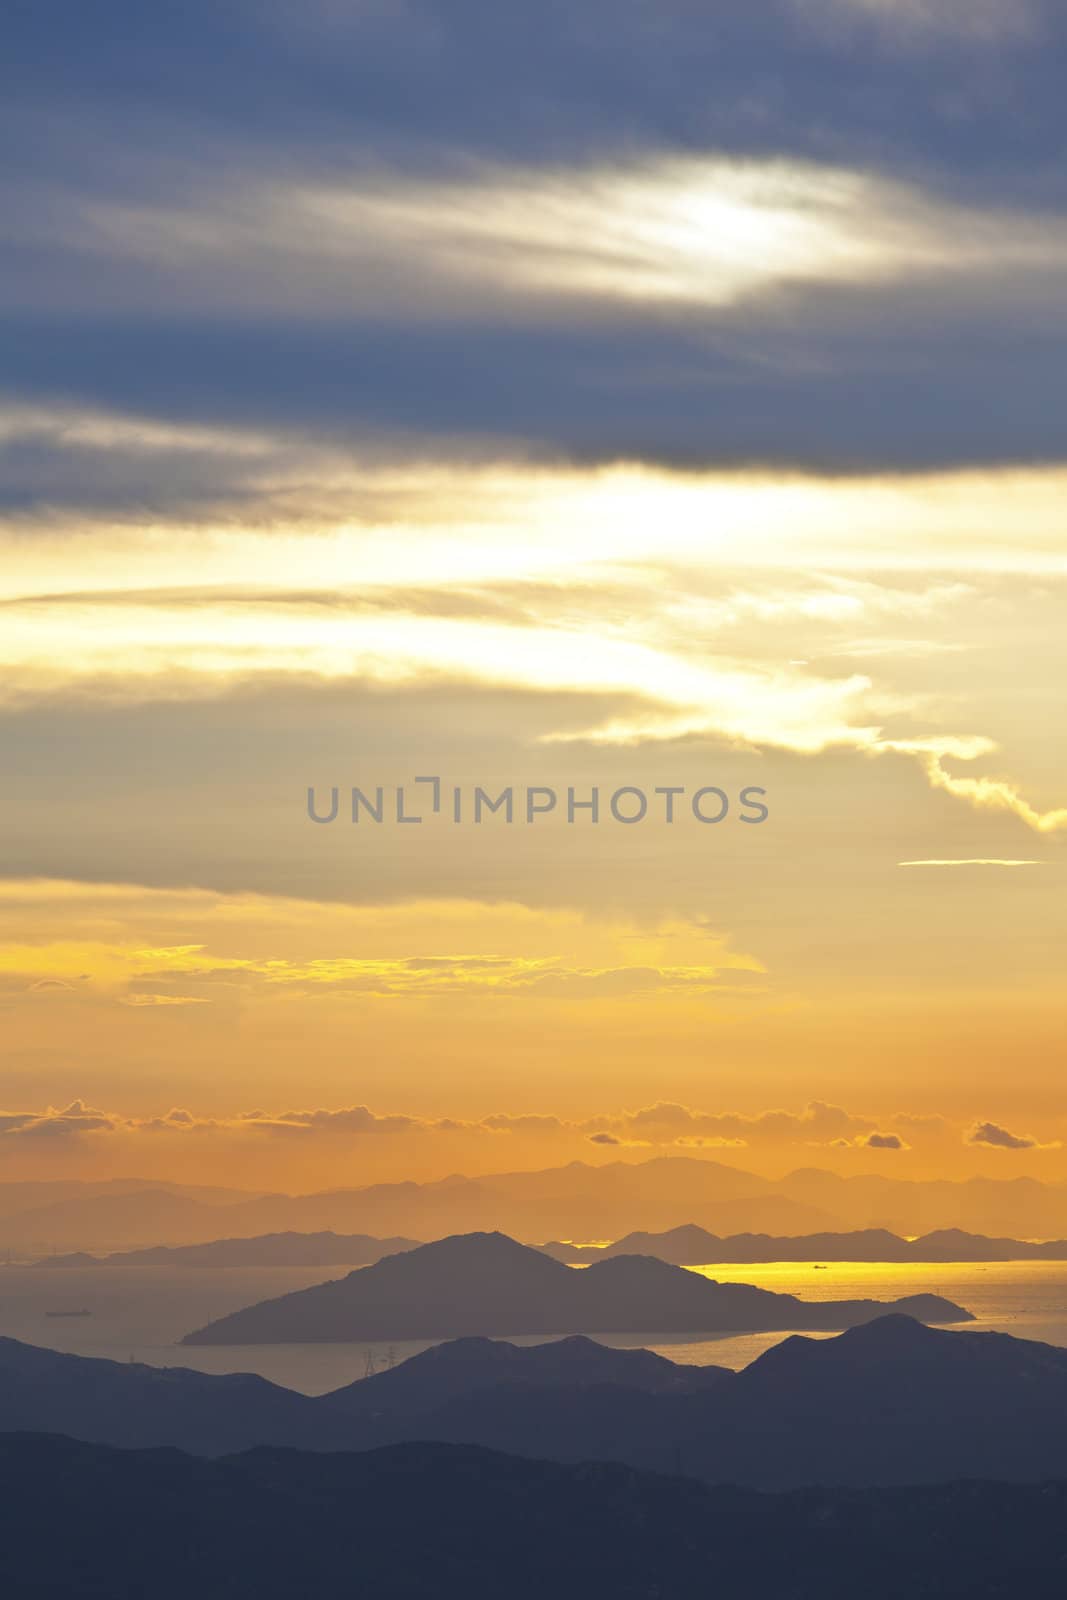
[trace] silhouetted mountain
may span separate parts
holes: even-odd
[[[648,1393],[616,1381],[548,1388],[506,1381],[493,1386],[435,1387],[428,1372],[423,1412],[377,1409],[364,1412],[366,1444],[422,1439],[504,1448],[514,1453],[570,1461],[596,1457],[663,1471],[680,1470],[713,1483],[737,1483],[764,1490],[819,1484],[865,1486],[945,1482],[970,1476],[1032,1481],[1067,1476],[1067,1351],[1002,1335],[928,1329],[906,1317],[890,1316],[824,1341],[791,1337],[737,1374],[721,1374],[709,1387]]]
[[[713,1439],[695,1432],[688,1445],[680,1445],[687,1470],[709,1479],[772,1488],[812,1482],[871,1484],[934,1482],[963,1476],[1028,1480],[1067,1475],[1067,1350],[992,1332],[949,1332],[923,1326],[907,1317],[889,1316],[825,1342],[791,1337],[753,1362],[721,1396]]]
[[[558,1409],[565,1412],[583,1390],[603,1389],[606,1394],[677,1395],[704,1393],[735,1376],[726,1368],[679,1365],[647,1350],[616,1350],[577,1336],[527,1348],[476,1337],[434,1347],[392,1368],[320,1397],[309,1398],[250,1375],[209,1375],[182,1368],[163,1368],[71,1355],[0,1338],[0,1431],[60,1432],[86,1441],[134,1447],[173,1445],[201,1455],[215,1455],[267,1443],[313,1449],[362,1448],[427,1427],[437,1437],[432,1419],[454,1401],[510,1389],[527,1389],[554,1410],[549,1391],[562,1391]]]
[[[598,1238],[638,1224],[666,1227],[695,1215],[713,1226],[733,1226],[734,1211],[719,1215],[719,1207],[759,1205],[758,1214],[745,1211],[741,1221],[785,1232],[802,1231],[831,1222],[831,1218],[806,1202],[785,1200],[765,1179],[709,1160],[671,1156],[640,1163],[617,1161],[598,1166],[577,1162],[544,1171],[509,1173],[471,1179],[460,1176],[427,1183],[399,1182],[303,1195],[227,1196],[224,1203],[212,1204],[194,1192],[185,1197],[168,1184],[145,1184],[121,1190],[93,1185],[85,1193],[67,1192],[0,1218],[0,1247],[63,1250],[206,1242],[219,1237],[248,1237],[276,1231],[335,1231],[433,1238],[462,1231],[501,1227],[520,1236],[543,1238],[555,1230]]]
[[[148,1245],[163,1240],[216,1236],[227,1231],[224,1218],[242,1209],[240,1204],[218,1204],[160,1186],[128,1190],[94,1192],[88,1195],[61,1198],[0,1218],[0,1240],[4,1247],[39,1252],[43,1249],[85,1248],[96,1245]]]
[[[868,1229],[842,1233],[821,1233],[791,1237],[744,1233],[722,1238],[692,1224],[658,1234],[636,1231],[606,1246],[579,1246],[555,1240],[540,1247],[555,1259],[569,1264],[588,1264],[622,1254],[645,1254],[679,1265],[747,1264],[789,1261],[936,1263],[1023,1260],[1067,1260],[1067,1239],[1042,1243],[1001,1238],[992,1239],[955,1229],[940,1230],[914,1239],[902,1238],[884,1229]]]
[[[182,1246],[157,1246],[98,1257],[82,1252],[42,1258],[36,1265],[52,1268],[96,1266],[139,1266],[208,1267],[361,1265],[376,1261],[387,1255],[413,1248],[420,1242],[404,1238],[375,1239],[367,1235],[340,1235],[327,1231],[313,1234],[285,1233],[264,1235],[251,1238],[221,1239],[202,1244]]]
[[[577,1161],[560,1168],[468,1178],[459,1176],[428,1183],[399,1182],[296,1196],[188,1189],[167,1183],[8,1186],[0,1199],[0,1248],[28,1252],[117,1249],[163,1244],[178,1245],[283,1232],[333,1232],[432,1239],[459,1232],[499,1229],[525,1239],[615,1239],[635,1227],[660,1232],[693,1223],[721,1236],[749,1231],[785,1236],[875,1228],[910,1237],[933,1229],[958,1229],[1030,1239],[1062,1238],[1067,1232],[1067,1186],[1028,1179],[918,1182],[871,1174],[845,1178],[819,1169],[802,1169],[775,1181],[695,1155],[591,1165]]]
[[[70,1201],[79,1204],[98,1196],[104,1197],[129,1196],[148,1190],[182,1196],[202,1205],[222,1206],[257,1200],[264,1197],[265,1191],[232,1188],[215,1185],[197,1185],[156,1178],[150,1179],[133,1177],[90,1180],[68,1179],[28,1179],[0,1182],[0,1219],[16,1216],[61,1202]]]
[[[992,1238],[954,1228],[937,1230],[910,1242],[911,1255],[909,1259],[920,1261],[968,1261],[973,1262],[1023,1260],[1067,1260],[1067,1238],[1039,1242],[998,1237]]]
[[[1062,1595],[1067,1484],[1032,1487],[976,1483],[874,1492],[814,1490],[790,1495],[755,1494],[601,1464],[563,1466],[474,1449],[420,1444],[356,1454],[311,1455],[267,1449],[208,1463],[173,1451],[116,1451],[51,1436],[0,1437],[5,1520],[17,1534],[0,1542],[0,1583],[6,1593],[28,1600],[189,1600],[287,1600],[348,1595],[385,1600],[552,1600],[691,1600],[711,1594],[734,1600],[901,1600],[1054,1600]]]
[[[520,1346],[486,1338],[464,1338],[437,1345],[393,1367],[333,1392],[323,1400],[334,1414],[352,1416],[421,1417],[456,1399],[502,1386],[531,1388],[542,1397],[547,1388],[573,1389],[606,1384],[651,1395],[704,1393],[735,1377],[730,1368],[677,1364],[649,1350],[612,1349],[579,1335],[531,1346]]]
[[[543,1400],[549,1389],[565,1390],[568,1396],[586,1386],[609,1385],[649,1394],[703,1392],[734,1375],[725,1368],[680,1366],[647,1350],[613,1350],[580,1337],[528,1348],[478,1338],[437,1346],[389,1370],[312,1400],[250,1375],[209,1375],[182,1368],[160,1368],[71,1355],[0,1338],[0,1431],[60,1432],[88,1441],[134,1447],[170,1445],[211,1456],[264,1443],[320,1449],[365,1447],[378,1435],[358,1425],[365,1418],[425,1418],[453,1400],[504,1385],[531,1387]]]
[[[185,1336],[184,1344],[245,1344],[453,1338],[476,1334],[594,1333],[611,1331],[702,1332],[843,1328],[884,1313],[887,1304],[873,1301],[807,1302],[740,1284],[721,1284],[649,1257],[616,1257],[577,1272],[538,1251],[495,1233],[455,1236],[388,1258],[345,1277],[250,1306]],[[970,1321],[969,1313],[937,1296],[917,1295],[891,1304],[931,1322]]]
[[[292,1395],[260,1380],[123,1366],[0,1343],[0,1429],[52,1429],[90,1440],[129,1444],[178,1442],[202,1455],[259,1442],[321,1450],[366,1449],[419,1440],[497,1448],[519,1455],[569,1462],[598,1459],[767,1490],[823,1484],[860,1487],[946,1482],[972,1476],[1025,1482],[1067,1477],[1067,1351],[998,1334],[933,1330],[894,1314],[824,1341],[789,1338],[739,1373],[679,1366],[645,1351],[611,1351],[579,1338],[527,1350],[474,1338],[426,1352],[399,1367],[318,1398]]]
[[[215,1376],[180,1368],[164,1368],[70,1355],[0,1337],[0,1431],[60,1432],[89,1441],[135,1447],[170,1445],[209,1455],[250,1448],[258,1443],[299,1445],[308,1448],[338,1447],[353,1440],[308,1398],[249,1374]]]
[[[902,1180],[878,1174],[845,1176],[812,1167],[793,1171],[775,1187],[793,1201],[819,1207],[834,1216],[837,1228],[881,1227],[909,1237],[938,1229],[958,1229],[989,1235],[1008,1235],[1022,1239],[1055,1239],[1067,1233],[1067,1184],[1049,1184],[1027,1177],[1008,1179],[973,1178],[963,1181],[937,1180]]]

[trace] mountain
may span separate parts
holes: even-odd
[[[770,1489],[814,1482],[879,1485],[943,1481],[957,1477],[1033,1480],[1067,1474],[1067,1350],[992,1332],[952,1332],[926,1327],[906,1317],[889,1316],[825,1342],[791,1337],[755,1360],[719,1398],[714,1437],[698,1428],[676,1446],[687,1470],[713,1481],[739,1482]]]
[[[0,1242],[4,1248],[39,1254],[47,1250],[153,1244],[159,1240],[209,1237],[227,1231],[224,1218],[241,1211],[244,1202],[220,1204],[159,1186],[96,1192],[53,1199],[0,1218]]]
[[[677,1265],[750,1264],[787,1261],[864,1262],[971,1262],[1024,1260],[1067,1260],[1067,1239],[1042,1243],[1001,1238],[992,1239],[958,1230],[941,1230],[912,1240],[879,1229],[786,1236],[751,1232],[721,1237],[691,1223],[662,1233],[633,1232],[606,1246],[582,1246],[556,1241],[539,1246],[542,1252],[566,1264],[585,1265],[623,1255],[645,1255]],[[32,1264],[44,1268],[139,1267],[239,1268],[250,1266],[351,1266],[371,1264],[385,1256],[417,1248],[419,1241],[404,1237],[379,1239],[365,1234],[337,1234],[329,1230],[316,1233],[287,1232],[243,1238],[226,1238],[185,1246],[160,1245],[97,1256],[83,1251],[42,1257]]]
[[[452,1403],[507,1389],[525,1389],[547,1405],[550,1391],[560,1391],[559,1408],[565,1411],[584,1390],[603,1389],[607,1394],[680,1395],[703,1393],[735,1377],[727,1368],[678,1365],[648,1350],[616,1350],[579,1336],[526,1348],[478,1337],[433,1347],[397,1366],[313,1399],[250,1375],[217,1375],[72,1355],[0,1338],[0,1433],[20,1431],[61,1433],[91,1442],[127,1447],[175,1446],[208,1457],[265,1444],[313,1449],[361,1448],[424,1428],[434,1431],[438,1414]]]
[[[63,1201],[82,1203],[95,1196],[118,1196],[135,1194],[148,1189],[186,1197],[202,1204],[221,1206],[263,1198],[264,1191],[188,1184],[166,1180],[133,1177],[96,1180],[65,1179],[61,1180],[11,1180],[0,1182],[0,1218],[10,1217]]]
[[[403,1238],[377,1239],[364,1234],[340,1235],[327,1231],[311,1234],[287,1232],[247,1238],[214,1240],[203,1244],[180,1246],[157,1246],[98,1257],[83,1252],[43,1258],[34,1265],[51,1268],[96,1266],[155,1266],[206,1268],[228,1268],[254,1266],[299,1266],[361,1265],[377,1261],[383,1256],[414,1248],[419,1241]]]
[[[784,1236],[880,1228],[908,1237],[939,1228],[1027,1239],[1055,1239],[1067,1236],[1067,1183],[1046,1184],[1032,1179],[913,1182],[874,1173],[846,1178],[820,1169],[801,1169],[774,1181],[703,1157],[677,1155],[593,1165],[577,1161],[560,1168],[468,1178],[460,1175],[428,1183],[398,1182],[296,1195],[187,1190],[166,1183],[9,1186],[0,1198],[0,1249],[28,1253],[116,1250],[157,1245],[182,1245],[284,1232],[325,1232],[433,1239],[457,1233],[498,1229],[524,1239],[611,1239],[638,1228],[658,1233],[692,1223],[720,1235],[754,1232]]]
[[[259,1379],[146,1368],[64,1355],[0,1340],[0,1432],[55,1430],[98,1444],[175,1445],[212,1457],[256,1444],[320,1451],[367,1450],[416,1441],[499,1449],[524,1457],[573,1463],[596,1459],[771,1492],[822,1484],[858,1488],[945,1483],[967,1478],[1027,1482],[1067,1478],[1067,1350],[997,1334],[930,1329],[900,1315],[890,1315],[822,1341],[793,1337],[772,1348],[741,1372],[680,1366],[650,1352],[609,1350],[580,1337],[527,1349],[471,1338],[426,1351],[395,1368],[317,1398],[291,1394]]]
[[[740,1284],[721,1284],[649,1257],[619,1256],[578,1271],[498,1233],[454,1236],[387,1258],[342,1278],[250,1306],[185,1336],[185,1345],[445,1339],[477,1334],[539,1334],[638,1331],[649,1333],[710,1332],[843,1328],[882,1314],[888,1306],[876,1301],[806,1302]],[[967,1312],[938,1296],[918,1295],[891,1304],[931,1322],[971,1321]]]
[[[649,1350],[613,1349],[580,1335],[526,1347],[482,1337],[460,1339],[437,1345],[389,1369],[360,1380],[324,1398],[332,1414],[350,1417],[425,1417],[451,1402],[488,1391],[526,1387],[543,1400],[545,1389],[573,1390],[604,1385],[651,1395],[705,1393],[736,1377],[730,1368],[677,1364]]]
[[[818,1168],[794,1170],[775,1186],[788,1199],[822,1209],[836,1219],[835,1226],[847,1229],[879,1227],[908,1237],[940,1229],[956,1229],[990,1235],[1008,1234],[1021,1239],[1054,1239],[1067,1233],[1067,1184],[1045,1183],[1031,1178],[912,1181],[872,1173],[845,1177]]]
[[[27,1206],[12,1204],[0,1216],[0,1248],[40,1254],[55,1251],[113,1250],[161,1244],[177,1245],[287,1231],[361,1233],[435,1238],[457,1232],[501,1228],[522,1237],[543,1238],[560,1231],[583,1237],[606,1237],[638,1224],[666,1228],[695,1215],[715,1227],[740,1226],[744,1222],[785,1232],[800,1232],[832,1222],[832,1218],[808,1202],[787,1200],[765,1179],[713,1161],[686,1157],[664,1157],[645,1162],[616,1161],[594,1166],[577,1161],[560,1168],[469,1178],[458,1176],[421,1184],[407,1181],[299,1195],[182,1192],[179,1186],[157,1183],[52,1187],[26,1188]]]
[[[608,1464],[559,1465],[470,1448],[417,1444],[353,1454],[317,1455],[265,1449],[209,1462],[171,1451],[118,1451],[55,1437],[18,1435],[0,1438],[0,1466],[6,1522],[18,1534],[0,1542],[0,1586],[27,1600],[189,1600],[291,1600],[295,1596],[357,1595],[392,1600],[580,1600],[607,1594],[615,1600],[689,1600],[708,1594],[756,1600],[900,1600],[1003,1600],[1006,1595],[1051,1600],[1062,1597],[1067,1484],[1024,1486],[974,1483],[868,1492],[817,1489],[785,1496],[719,1488]]]
[[[1067,1260],[1067,1239],[1032,1241],[1009,1238],[991,1238],[956,1228],[937,1230],[910,1242],[911,1259],[918,1261],[968,1261],[973,1262],[1023,1260]]]
[[[787,1338],[738,1374],[718,1373],[710,1383],[646,1390],[606,1372],[593,1383],[545,1386],[514,1381],[503,1362],[500,1383],[441,1381],[428,1364],[413,1387],[420,1408],[374,1402],[363,1409],[364,1443],[374,1445],[417,1439],[483,1446],[546,1459],[577,1461],[594,1456],[661,1471],[680,1471],[708,1482],[777,1491],[815,1484],[862,1487],[944,1482],[975,1477],[1028,1481],[1067,1476],[1067,1350],[995,1334],[929,1329],[904,1316],[890,1315],[827,1340]],[[453,1347],[445,1347],[441,1363],[447,1371]],[[345,1390],[330,1403],[346,1407]]]
[[[749,1264],[791,1261],[918,1263],[976,1262],[1020,1260],[1067,1260],[1067,1239],[1041,1243],[1003,1238],[988,1238],[956,1229],[939,1230],[914,1239],[904,1239],[884,1229],[868,1229],[842,1233],[823,1233],[785,1237],[747,1232],[723,1238],[691,1224],[661,1233],[634,1232],[606,1246],[580,1246],[555,1240],[540,1247],[555,1259],[569,1264],[584,1265],[619,1255],[644,1254],[679,1265]]]
[[[375,1445],[420,1439],[501,1449],[524,1455],[573,1462],[596,1456],[658,1471],[680,1471],[710,1483],[737,1484],[771,1492],[816,1484],[862,1487],[941,1483],[968,1477],[1032,1482],[1067,1476],[1067,1351],[998,1334],[930,1329],[904,1316],[891,1315],[825,1340],[787,1338],[738,1374],[721,1373],[707,1384],[645,1391],[623,1379],[548,1386],[513,1381],[502,1364],[503,1382],[439,1381],[429,1365],[414,1388],[420,1408],[376,1403],[362,1410],[363,1443]],[[330,1404],[346,1406],[344,1390]]]
[[[127,1447],[174,1446],[210,1456],[265,1443],[328,1448],[351,1442],[351,1434],[332,1426],[329,1416],[306,1397],[249,1374],[215,1376],[180,1368],[158,1368],[65,1354],[0,1337],[0,1433],[21,1430],[64,1433],[85,1440]]]

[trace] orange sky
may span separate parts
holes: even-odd
[[[902,471],[666,464],[621,449],[609,465],[499,442],[493,452],[272,422],[269,415],[199,419],[48,395],[0,403],[0,439],[54,454],[87,488],[10,506],[0,522],[0,1175],[155,1173],[297,1187],[705,1148],[766,1173],[810,1163],[918,1174],[1067,1175],[1061,1088],[1067,767],[1059,734],[1067,669],[1061,466],[951,465]],[[878,295],[890,284],[991,291],[973,245],[1000,238],[995,218],[856,171],[656,159],[563,178],[502,172],[381,187],[256,189],[236,220],[219,202],[197,236],[217,263],[299,214],[315,223],[300,293],[389,299],[390,282],[359,255],[369,229],[386,263],[407,253],[422,272],[477,258],[483,278],[451,278],[442,316],[472,315],[480,297],[533,318],[641,315],[752,314],[799,283]],[[1048,222],[1018,259],[1001,239],[1004,272],[1060,259],[1062,230]],[[240,469],[240,493],[164,494],[182,462],[195,481]],[[160,475],[150,512],[107,489],[135,468]],[[470,816],[474,788],[514,790],[517,818]],[[348,820],[351,786],[385,796],[383,822]],[[631,824],[610,815],[613,793],[650,796],[649,815]],[[573,254],[564,242],[585,207],[602,248]],[[308,820],[307,789],[342,796],[336,823]],[[136,257],[144,242],[123,212],[107,238]],[[693,816],[699,789],[730,801],[721,823]],[[522,815],[529,788],[558,795],[552,815]],[[184,249],[181,217],[158,213],[159,236]],[[766,821],[743,821],[746,789],[764,797]],[[598,789],[602,816],[564,812]],[[429,775],[442,780],[442,810],[428,811]],[[397,820],[396,789],[421,819]],[[656,794],[681,793],[673,823]]]

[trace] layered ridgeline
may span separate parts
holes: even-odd
[[[311,1455],[263,1450],[214,1462],[170,1452],[124,1452],[54,1437],[0,1438],[5,1516],[19,1534],[0,1545],[0,1586],[11,1596],[107,1596],[109,1600],[223,1600],[291,1600],[295,1597],[357,1594],[387,1600],[583,1600],[599,1594],[618,1600],[694,1600],[694,1596],[790,1596],[797,1600],[900,1600],[972,1600],[1008,1596],[1048,1600],[1062,1595],[1067,1485],[966,1484],[869,1492],[816,1489],[789,1495],[754,1494],[604,1464],[567,1466],[467,1448],[419,1443],[359,1454]]]
[[[620,1255],[646,1255],[678,1265],[748,1264],[818,1261],[909,1264],[1067,1260],[1067,1240],[1039,1242],[987,1237],[956,1229],[939,1230],[910,1240],[881,1229],[789,1236],[747,1233],[722,1238],[692,1224],[660,1233],[634,1232],[608,1245],[578,1245],[554,1240],[537,1248],[564,1264],[586,1265]],[[351,1266],[371,1264],[385,1256],[416,1248],[421,1241],[325,1231],[314,1233],[285,1232],[244,1238],[226,1238],[195,1245],[150,1247],[99,1256],[84,1252],[44,1256],[32,1264],[41,1268],[144,1267],[208,1268]]]
[[[72,1355],[0,1337],[0,1431],[52,1432],[123,1447],[176,1446],[198,1454],[217,1455],[265,1444],[313,1449],[357,1448],[393,1432],[388,1419],[397,1419],[402,1437],[408,1418],[418,1430],[443,1406],[504,1386],[566,1391],[606,1386],[625,1394],[698,1394],[734,1376],[726,1368],[679,1365],[647,1350],[616,1350],[580,1337],[523,1347],[479,1337],[438,1346],[387,1371],[319,1397],[309,1397],[250,1374],[218,1375]]]
[[[942,1229],[914,1238],[903,1238],[883,1228],[789,1236],[749,1233],[720,1237],[691,1223],[660,1233],[637,1231],[606,1245],[578,1245],[563,1241],[551,1241],[540,1248],[560,1262],[585,1265],[620,1255],[647,1255],[679,1265],[742,1264],[819,1261],[902,1264],[1031,1261],[1067,1261],[1067,1239],[1039,1242],[1005,1238],[992,1238],[958,1229]]]
[[[308,1234],[288,1232],[244,1238],[229,1238],[182,1246],[161,1245],[97,1256],[84,1252],[42,1257],[35,1265],[52,1268],[75,1268],[99,1266],[205,1268],[295,1267],[369,1264],[383,1257],[413,1248],[420,1242],[402,1237],[379,1239],[364,1234],[342,1235],[325,1231]]]
[[[635,1331],[652,1334],[831,1329],[848,1328],[894,1309],[934,1323],[973,1321],[967,1311],[936,1295],[914,1295],[889,1303],[867,1300],[810,1302],[741,1284],[721,1284],[651,1257],[618,1256],[578,1271],[498,1233],[459,1235],[395,1255],[339,1279],[252,1305],[185,1336],[184,1344],[258,1344],[441,1339],[470,1335],[551,1334]]]
[[[170,1444],[213,1457],[259,1444],[319,1451],[365,1450],[414,1440],[488,1447],[532,1458],[570,1462],[602,1460],[768,1490],[823,1484],[866,1486],[947,1482],[968,1477],[1032,1482],[1067,1476],[1067,1351],[998,1334],[930,1329],[906,1317],[890,1316],[822,1341],[793,1336],[739,1372],[677,1365],[649,1351],[613,1351],[581,1337],[526,1348],[479,1338],[438,1345],[396,1367],[317,1398],[297,1395],[260,1380],[97,1361],[0,1341],[0,1431],[49,1432],[127,1448]]]
[[[495,1228],[525,1240],[618,1238],[635,1227],[660,1232],[693,1223],[721,1237],[747,1231],[785,1236],[877,1228],[908,1237],[943,1228],[1024,1239],[1067,1238],[1067,1184],[1042,1182],[1031,1178],[907,1181],[873,1173],[844,1176],[817,1169],[801,1169],[774,1180],[698,1156],[671,1156],[642,1161],[619,1161],[426,1182],[395,1182],[297,1195],[211,1190],[145,1180],[104,1183],[18,1182],[0,1184],[0,1249],[27,1255],[198,1243],[283,1232],[355,1234],[425,1239]]]
[[[336,1393],[330,1407],[361,1418],[369,1442],[422,1439],[475,1444],[565,1462],[600,1457],[664,1471],[680,1471],[709,1482],[778,1489],[814,1484],[884,1485],[941,1482],[964,1478],[1037,1480],[1067,1475],[1067,1351],[1004,1335],[933,1329],[894,1314],[825,1340],[791,1336],[738,1373],[718,1372],[705,1389],[635,1389],[625,1381],[574,1384],[558,1372],[555,1388],[506,1379],[491,1386],[454,1382],[454,1369],[471,1361],[463,1346],[444,1346],[395,1370]],[[417,1410],[408,1404],[417,1380],[427,1385]]]

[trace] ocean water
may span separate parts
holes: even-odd
[[[191,1269],[110,1267],[66,1269],[1,1265],[0,1270],[0,1334],[59,1350],[161,1366],[185,1366],[208,1372],[253,1372],[308,1394],[323,1393],[428,1347],[426,1342],[398,1342],[394,1345],[319,1345],[180,1347],[182,1335],[238,1308],[345,1273],[312,1268]],[[910,1265],[830,1263],[821,1271],[814,1262],[693,1268],[719,1281],[746,1282],[808,1300],[867,1298],[886,1301],[921,1292],[940,1293],[970,1311],[979,1319],[968,1327],[998,1330],[1067,1347],[1067,1262]],[[621,1347],[649,1347],[677,1361],[741,1368],[785,1336],[781,1332],[727,1337],[645,1335],[639,1329],[598,1336],[601,1342]],[[48,1311],[90,1310],[89,1317],[54,1317]],[[537,1343],[535,1336],[514,1342]]]

